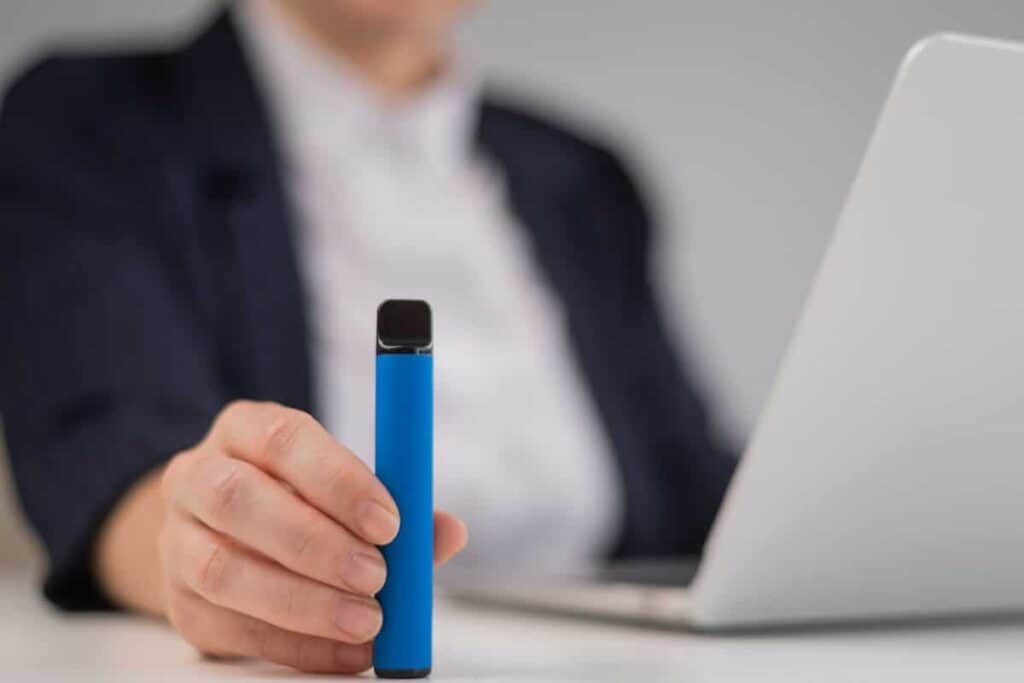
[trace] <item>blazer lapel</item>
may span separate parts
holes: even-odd
[[[242,53],[230,16],[225,11],[203,35],[181,55],[178,68],[187,125],[195,128],[202,143],[196,181],[215,212],[220,212],[227,230],[225,267],[233,268],[237,281],[231,300],[239,302],[237,312],[232,305],[226,308],[234,323],[232,356],[237,356],[242,366],[237,373],[240,393],[246,398],[273,400],[311,412],[314,407],[305,301],[290,227],[291,222],[280,172],[281,161],[274,144],[268,117]]]

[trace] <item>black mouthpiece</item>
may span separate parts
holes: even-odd
[[[432,328],[431,309],[424,300],[386,300],[377,309],[377,354],[407,353],[412,354],[430,354],[432,350]]]

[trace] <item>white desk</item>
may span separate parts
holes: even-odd
[[[1024,623],[803,634],[720,637],[654,631],[474,609],[442,602],[437,609],[434,681],[482,680],[487,681],[628,681],[729,682],[918,681],[927,682],[1024,681]],[[50,609],[34,594],[26,577],[0,576],[0,679],[3,683],[125,681],[215,681],[322,680],[260,663],[216,663],[202,660],[168,628],[158,623],[125,616],[65,616]]]

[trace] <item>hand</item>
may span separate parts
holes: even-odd
[[[161,486],[165,508],[159,546],[167,617],[185,639],[206,655],[258,657],[307,671],[352,673],[365,670],[371,663],[371,642],[381,625],[380,605],[372,598],[385,582],[386,566],[377,546],[393,540],[399,526],[397,507],[385,488],[354,454],[339,444],[310,415],[271,403],[235,402],[224,409],[201,444],[174,457],[165,470]],[[463,523],[440,511],[435,516],[435,562],[442,563],[463,547],[467,537]]]

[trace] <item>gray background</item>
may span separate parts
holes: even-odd
[[[1024,4],[1008,0],[863,0],[856,2],[721,0],[613,0],[507,0],[486,4],[467,24],[462,36],[466,49],[495,81],[542,107],[621,143],[660,209],[664,229],[657,261],[665,305],[716,403],[721,426],[741,443],[768,391],[776,367],[900,57],[920,36],[947,30],[1024,39]],[[35,53],[54,43],[92,45],[150,36],[167,38],[188,32],[213,4],[205,0],[74,0],[9,0],[0,4],[0,82],[4,83]],[[0,559],[23,559],[27,554],[24,539],[12,539],[17,512],[0,491]]]

